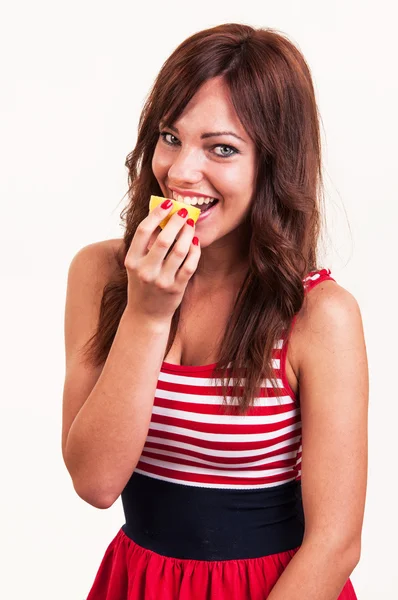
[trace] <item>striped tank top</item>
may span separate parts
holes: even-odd
[[[263,381],[259,395],[244,416],[224,411],[222,388],[214,383],[212,375],[216,365],[184,366],[163,362],[159,373],[148,434],[139,461],[122,495],[126,523],[123,530],[138,543],[159,553],[182,558],[214,559],[247,558],[282,551],[298,545],[303,535],[303,514],[297,508],[298,491],[301,487],[301,417],[298,399],[288,383],[285,368],[288,340],[280,339],[273,348],[272,360],[277,388],[273,389],[269,379]],[[321,269],[310,273],[302,280],[306,293],[322,281],[333,279],[330,269]],[[242,528],[236,539],[231,539],[229,520],[238,515]],[[276,529],[273,535],[264,536],[264,525],[273,526],[286,520],[286,530]],[[272,507],[272,512],[262,514],[253,507]],[[251,541],[245,546],[246,533],[252,530]],[[184,526],[178,535],[182,513],[184,517]],[[177,533],[178,542],[171,543]]]

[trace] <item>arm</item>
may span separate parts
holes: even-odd
[[[106,251],[103,242],[84,247],[74,258],[69,269],[65,316],[66,374],[63,401],[63,417],[62,448],[64,460],[78,495],[91,504],[99,508],[107,508],[118,498],[138,462],[148,431],[157,381],[168,339],[170,323],[155,323],[124,311],[111,348],[105,363],[99,369],[83,364],[79,350],[96,329],[103,288],[111,276],[112,270],[109,259],[109,245]]]
[[[300,313],[296,325],[298,329],[293,353],[298,357],[303,446],[301,481],[305,519],[305,532],[303,542],[268,596],[268,600],[337,600],[342,589],[359,560],[367,478],[368,367],[361,315],[355,297],[332,281],[321,283],[308,294],[305,308]]]

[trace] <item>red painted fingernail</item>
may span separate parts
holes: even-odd
[[[184,218],[186,217],[188,213],[187,209],[183,208],[182,208],[178,211],[178,215],[179,215]]]
[[[186,223],[191,226],[193,227],[194,226],[194,222],[192,218],[188,218],[190,219],[187,219]]]
[[[161,206],[163,209],[167,209],[171,207],[169,206],[172,206],[172,201],[168,199],[166,199],[161,205]]]
[[[192,240],[192,242],[194,245],[198,245],[199,244],[199,240],[198,237],[194,236]]]

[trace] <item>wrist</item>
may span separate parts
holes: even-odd
[[[172,317],[168,318],[156,318],[131,308],[127,305],[122,315],[121,321],[124,323],[129,324],[135,329],[138,327],[142,327],[156,334],[156,333],[160,334],[169,333],[172,321]]]

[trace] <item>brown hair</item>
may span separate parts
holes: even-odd
[[[119,257],[119,274],[104,289],[97,332],[88,342],[85,354],[88,360],[98,366],[105,362],[127,301],[127,274],[123,261],[139,224],[147,215],[150,194],[163,195],[152,170],[151,162],[159,136],[159,124],[172,125],[204,82],[221,75],[229,88],[234,108],[245,129],[255,144],[257,157],[255,187],[247,224],[250,229],[248,245],[249,269],[235,302],[228,329],[220,345],[216,374],[227,378],[226,367],[230,364],[234,374],[245,372],[245,386],[237,375],[232,391],[225,380],[222,385],[225,405],[228,395],[237,396],[236,391],[240,390],[238,413],[245,414],[267,378],[275,390],[276,384],[272,356],[273,349],[283,335],[289,336],[293,316],[301,309],[304,299],[303,277],[317,267],[317,246],[320,233],[320,200],[323,196],[319,118],[310,71],[300,51],[282,34],[271,29],[257,29],[241,24],[223,24],[194,34],[179,45],[162,67],[147,98],[140,117],[136,147],[127,157],[129,202],[120,215],[125,226],[123,255]],[[180,312],[179,306],[174,314],[165,356],[169,351],[176,335]]]

